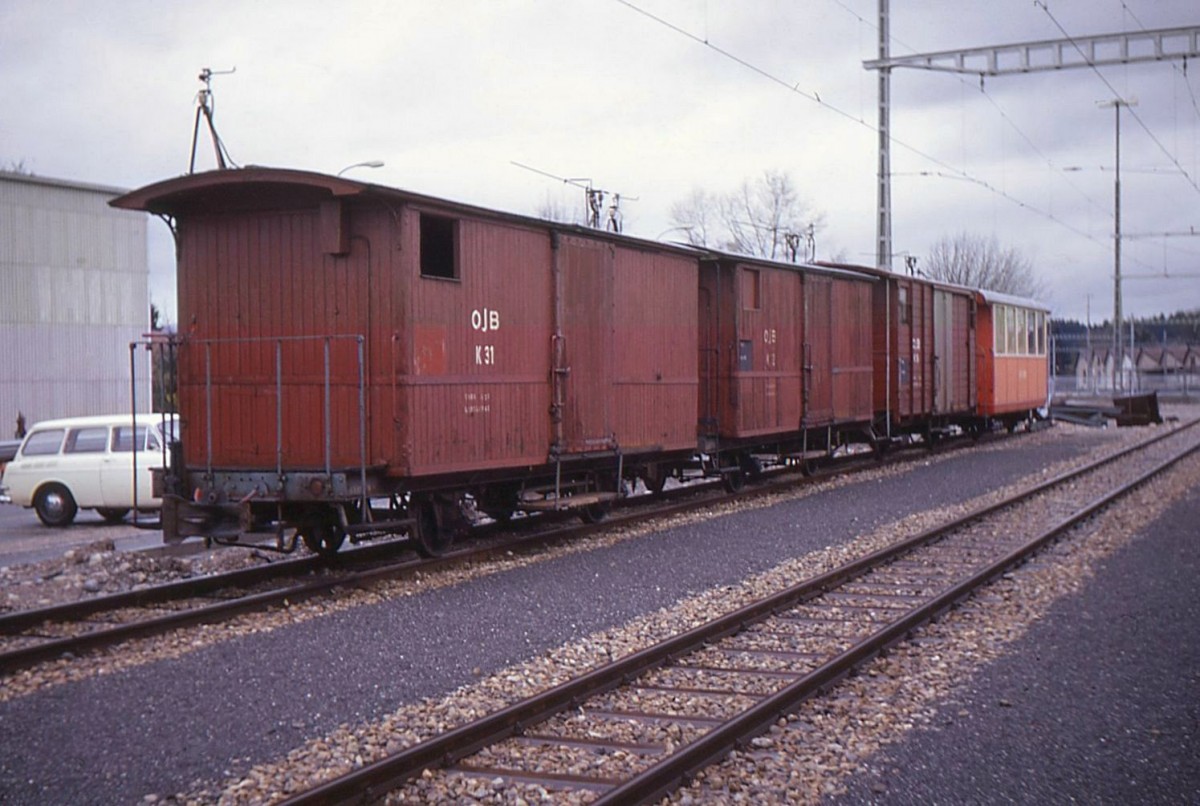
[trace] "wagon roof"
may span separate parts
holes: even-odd
[[[631,247],[696,255],[696,248],[684,244],[655,241],[582,226],[485,208],[392,187],[362,182],[309,171],[258,166],[237,169],[217,170],[182,176],[158,182],[131,192],[109,202],[114,207],[174,216],[237,209],[239,205],[250,208],[277,203],[288,206],[312,206],[331,199],[369,198],[436,207],[442,212],[487,219],[617,242]]]
[[[711,260],[719,260],[751,264],[792,271],[837,276],[869,282],[875,281],[878,276],[878,270],[846,264],[838,264],[819,262],[809,262],[793,263],[703,247],[703,256]]]
[[[1006,304],[1048,312],[1052,309],[1046,303],[1025,297],[998,292],[986,289],[980,289],[976,292],[985,301],[990,304]]]

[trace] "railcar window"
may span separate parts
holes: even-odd
[[[1033,311],[1027,311],[1027,324],[1026,328],[1027,342],[1027,347],[1026,352],[1032,355],[1038,353],[1036,328],[1037,330],[1037,313]]]
[[[1016,354],[1017,348],[1016,309],[1009,307],[1005,308],[1006,332],[1006,347],[1005,352],[1008,354]]]
[[[761,308],[761,275],[760,271],[751,269],[743,269],[743,308],[748,309],[757,310]]]
[[[422,276],[456,280],[459,276],[456,243],[456,222],[450,218],[426,214],[420,214],[420,271]]]
[[[1037,355],[1046,355],[1045,325],[1045,313],[1039,312],[1037,316],[1036,338],[1037,342]]]
[[[1028,341],[1027,320],[1028,312],[1024,309],[1016,309],[1017,331],[1017,343],[1016,350],[1017,354],[1029,354]]]
[[[29,436],[21,452],[23,456],[46,455],[57,454],[61,448],[65,431],[61,429],[54,429],[34,433]]]
[[[993,325],[994,339],[993,352],[998,355],[1004,353],[1005,347],[1005,327],[1004,308],[1000,306],[993,307]]]
[[[898,301],[900,324],[909,324],[911,321],[911,307],[909,299],[908,290],[905,286],[898,288]]]
[[[108,442],[109,432],[107,427],[95,427],[91,428],[83,428],[72,430],[68,436],[64,453],[96,453],[104,451]]]

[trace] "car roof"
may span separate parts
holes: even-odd
[[[113,415],[95,415],[47,420],[36,423],[29,429],[31,433],[35,431],[62,428],[94,427],[129,424],[135,415],[129,413]],[[167,418],[174,419],[177,415],[164,415],[160,413],[140,413],[136,415],[139,424],[155,423]]]

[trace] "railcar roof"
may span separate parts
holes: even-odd
[[[1029,298],[984,289],[980,289],[976,291],[988,304],[1004,304],[1033,309],[1049,313],[1051,309],[1046,303]]]
[[[802,262],[794,263],[708,248],[701,248],[705,256],[711,259],[719,259],[773,267],[780,269],[844,277],[868,282],[876,280],[880,275],[879,271],[869,267],[821,262]]]
[[[645,239],[604,230],[486,208],[397,188],[357,181],[309,171],[259,166],[235,169],[217,170],[181,176],[158,182],[130,192],[108,202],[115,207],[172,216],[209,213],[243,207],[250,209],[273,203],[294,207],[315,205],[331,199],[369,198],[435,207],[446,213],[487,219],[621,243],[632,247],[697,256],[699,250],[686,244]]]

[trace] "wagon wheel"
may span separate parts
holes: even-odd
[[[809,452],[805,452],[802,456],[799,463],[801,472],[804,477],[813,477],[830,456],[828,449],[824,453],[816,451]]]
[[[345,539],[345,533],[336,528],[327,518],[313,518],[304,524],[299,531],[307,549],[326,558],[335,556]]]
[[[667,479],[667,475],[652,474],[642,478],[648,492],[656,496],[662,493]]]
[[[940,437],[939,432],[931,428],[925,431],[924,437],[926,448],[929,453],[935,453]]]
[[[424,497],[413,502],[413,515],[416,520],[414,535],[418,551],[423,555],[429,557],[440,556],[453,542],[453,534],[443,526],[440,510],[435,501]]]
[[[590,524],[597,524],[607,519],[612,509],[612,502],[598,502],[584,507],[580,510],[580,516],[583,522]]]
[[[877,462],[882,463],[884,460],[889,448],[889,441],[886,439],[877,439],[872,442],[872,448],[874,457]]]
[[[728,472],[722,472],[721,477],[723,487],[727,492],[732,494],[738,492],[744,488],[746,479],[746,474],[740,467]]]
[[[739,460],[739,466],[748,480],[755,481],[761,477],[763,470],[763,466],[761,460],[757,457],[751,454],[743,454]]]
[[[508,523],[517,509],[517,490],[513,487],[504,486],[487,488],[476,498],[479,510],[483,512],[486,516],[499,523]]]

